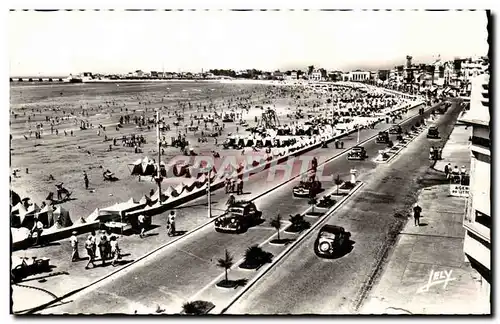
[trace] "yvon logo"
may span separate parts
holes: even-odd
[[[446,271],[447,270],[441,271],[435,271],[431,270],[430,273],[428,283],[422,287],[417,290],[417,293],[428,292],[430,288],[431,287],[436,285],[443,284],[443,289],[446,289],[447,286],[450,281],[453,281],[457,279],[451,277],[452,273],[452,270]]]

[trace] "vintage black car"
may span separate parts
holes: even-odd
[[[226,213],[216,219],[214,223],[216,232],[242,233],[246,231],[250,227],[258,224],[262,216],[262,212],[258,211],[254,203],[245,201],[237,201],[227,209]]]
[[[293,190],[293,195],[294,197],[303,198],[309,198],[318,194],[322,190],[322,186],[321,182],[317,180],[314,174],[310,175],[308,179],[303,179],[299,184],[299,185],[294,187]]]
[[[439,139],[439,131],[437,127],[433,126],[428,129],[427,138],[435,139]]]
[[[319,232],[314,244],[314,251],[317,256],[325,258],[333,257],[343,248],[348,244],[351,234],[345,231],[343,227],[332,225],[327,224],[322,227]]]
[[[382,144],[386,144],[390,141],[389,134],[388,132],[379,132],[376,139],[376,143]]]
[[[352,150],[348,153],[347,158],[349,160],[363,160],[367,158],[367,154],[363,146],[356,146],[351,149]]]
[[[403,132],[401,126],[397,125],[392,127],[391,127],[389,131],[390,134],[401,134]]]

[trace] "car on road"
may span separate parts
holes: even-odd
[[[439,139],[439,131],[437,127],[433,126],[432,126],[428,129],[427,138],[435,139]]]
[[[257,210],[256,206],[253,202],[243,201],[237,201],[229,207],[226,213],[216,219],[214,223],[216,232],[242,233],[246,231],[250,227],[256,225],[261,221],[262,217],[262,212]]]
[[[389,129],[389,134],[402,134],[403,132],[401,126],[397,125],[392,127]]]
[[[294,197],[303,198],[309,198],[317,195],[322,190],[322,186],[321,181],[317,180],[315,171],[311,171],[301,179],[300,184],[292,188],[293,195]]]
[[[351,150],[347,155],[347,159],[350,160],[363,160],[367,158],[368,157],[365,149],[361,146],[354,146]]]
[[[390,138],[389,137],[389,133],[385,131],[383,132],[379,132],[376,139],[376,143],[382,144],[386,144],[389,143]]]
[[[317,256],[327,258],[340,254],[341,250],[349,243],[350,239],[351,233],[347,232],[343,227],[327,224],[320,229],[320,230],[314,244],[314,251]]]

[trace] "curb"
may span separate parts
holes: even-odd
[[[240,298],[260,279],[272,268],[276,265],[300,243],[309,234],[315,229],[321,225],[339,208],[344,205],[345,201],[353,195],[366,183],[360,182],[356,187],[351,190],[349,194],[342,199],[334,206],[312,226],[307,230],[303,233],[294,241],[279,255],[265,268],[256,275],[251,281],[246,284],[240,292],[236,294],[225,307],[221,310],[219,314],[223,314]]]
[[[56,303],[93,286],[101,282],[127,268],[157,253],[182,239],[186,238],[215,221],[218,217],[213,217],[212,219],[179,237],[160,246],[148,253],[139,257],[133,262],[129,263],[110,273],[85,286],[69,292],[60,297],[49,302],[33,308],[14,313],[17,314],[32,314],[42,310]],[[251,201],[258,199],[271,192],[287,184],[303,175],[308,173],[310,169],[285,181],[257,196],[250,200]],[[320,167],[347,153],[351,149],[345,149],[321,163],[316,167]],[[395,125],[399,125],[413,119],[418,117],[420,115],[416,115],[407,118],[385,129],[388,130]],[[332,208],[339,206],[353,193],[355,192],[354,188],[349,194],[335,204]],[[370,141],[376,138],[377,134],[374,135],[359,143],[361,145]],[[356,132],[358,130],[354,130],[340,135],[338,137],[344,137]],[[327,211],[323,217],[317,224],[321,223],[332,211]],[[299,152],[307,152],[305,149],[303,150],[294,152],[288,156],[300,155]],[[417,103],[408,110],[413,110],[424,103]],[[314,146],[320,146],[322,143],[318,143],[311,146],[308,150],[314,149]],[[289,246],[295,246],[294,243],[302,240],[300,237]],[[268,164],[270,167],[272,163],[278,164],[277,162],[271,161]],[[426,111],[432,110],[435,106],[431,106]],[[333,141],[336,137],[334,137],[327,143]],[[282,159],[286,157],[285,156],[280,158]],[[252,170],[247,170],[251,173]],[[308,233],[307,231],[302,234]],[[266,243],[265,241],[262,245]],[[253,168],[257,169],[258,167]]]

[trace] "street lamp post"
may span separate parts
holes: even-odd
[[[210,189],[211,185],[211,173],[212,169],[210,168],[208,172],[207,187],[207,193],[208,211],[208,218],[211,218],[212,216],[211,203],[211,193]]]
[[[158,188],[158,200],[160,205],[162,204],[161,197],[161,184],[162,180],[161,169],[161,148],[160,135],[160,131],[159,127],[160,119],[159,111],[158,109],[156,116],[157,135],[158,153],[157,177],[156,182],[157,180]]]

